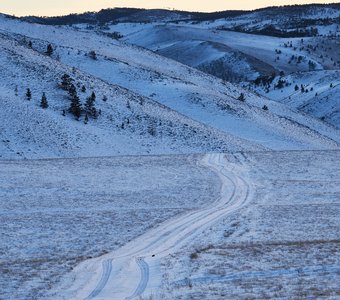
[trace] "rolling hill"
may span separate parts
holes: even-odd
[[[1,121],[1,152],[3,158],[22,158],[80,156],[98,156],[120,154],[168,153],[230,151],[250,149],[314,149],[337,148],[339,136],[337,130],[317,120],[279,103],[272,101],[183,64],[159,55],[151,51],[116,40],[106,34],[91,29],[38,25],[2,16],[0,21],[2,62],[1,98],[3,107]],[[97,95],[96,106],[101,113],[99,117],[84,124],[85,113],[77,122],[67,111],[70,104],[67,94],[60,86],[61,76],[66,73],[72,76],[83,105],[92,91]],[[44,110],[39,107],[41,95],[45,92],[49,101],[49,108]],[[32,89],[33,98],[30,102],[25,99],[26,88]],[[46,51],[48,44],[52,46],[53,54],[47,56]],[[246,101],[239,101],[241,93]],[[84,84],[86,92],[80,91]]]

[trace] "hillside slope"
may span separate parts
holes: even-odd
[[[97,28],[105,33],[110,32],[115,32],[122,36],[124,41],[147,48],[157,53],[208,73],[230,82],[240,83],[254,91],[253,87],[247,83],[260,82],[266,82],[263,90],[267,93],[266,85],[279,80],[279,74],[289,75],[308,72],[321,71],[329,72],[333,79],[333,85],[337,85],[340,81],[340,77],[332,71],[340,69],[339,34],[340,5],[312,5],[307,6],[272,8],[249,12],[239,15],[216,19],[194,20],[180,20],[176,22],[170,22],[160,19],[156,22],[141,23],[131,22],[108,23],[106,27]],[[339,128],[340,124],[338,120],[338,106],[332,101],[324,101],[319,97],[308,102],[308,110],[291,101],[288,105],[328,122]],[[334,91],[329,88],[327,93],[334,96]],[[277,97],[272,98],[272,93],[265,96],[277,101]],[[310,85],[317,85],[318,81],[306,83]],[[324,103],[322,110],[318,103]],[[276,88],[273,84],[270,88]]]
[[[259,147],[248,142],[207,127],[153,101],[120,87],[108,83],[89,75],[61,64],[57,61],[35,51],[19,45],[16,41],[0,36],[1,83],[0,87],[1,111],[0,125],[1,143],[1,158],[26,158],[94,156],[121,154],[174,153],[188,152],[225,151],[229,149],[244,149],[248,148],[259,149]],[[69,112],[63,117],[63,110],[67,110],[70,105],[67,93],[59,87],[63,73],[71,74],[76,85],[84,85],[89,92],[79,93],[82,103],[93,90],[97,94],[96,108],[102,112],[96,120],[90,119],[88,124],[84,124],[84,114],[78,122]],[[39,106],[43,91],[48,96],[49,108],[44,110]],[[28,101],[25,95],[27,87],[32,90],[32,100]],[[102,101],[105,95],[108,101]]]
[[[76,156],[151,153],[167,153],[225,151],[268,148],[277,149],[306,149],[337,148],[339,136],[337,131],[321,122],[298,113],[285,106],[255,95],[223,81],[143,49],[122,43],[92,31],[82,31],[68,28],[37,25],[4,18],[0,18],[2,65],[4,69],[1,92],[6,108],[2,113],[2,148],[9,153],[4,157]],[[103,114],[96,120],[91,120],[87,125],[75,121],[68,114],[65,118],[60,112],[69,106],[65,92],[59,89],[57,84],[64,72],[72,75],[79,86],[86,85],[87,92],[83,94],[79,92],[83,102],[92,90],[97,94],[97,105]],[[46,92],[50,102],[50,108],[43,112],[38,105],[42,92]],[[24,92],[29,86],[32,90],[35,98],[35,103],[24,101]],[[54,51],[50,58],[45,53],[48,44],[52,45]],[[236,100],[242,92],[245,96],[246,102]],[[90,51],[95,51],[96,55],[95,59],[91,59]],[[17,84],[20,96],[14,96]],[[13,120],[18,121],[17,125],[8,126]],[[263,105],[269,106],[269,111],[263,111]],[[102,101],[105,95],[110,101]],[[28,138],[26,130],[32,133]],[[18,113],[24,111],[28,116]],[[58,135],[64,136],[64,142]],[[29,137],[34,136],[34,141]]]

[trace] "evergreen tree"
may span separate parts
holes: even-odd
[[[85,104],[85,111],[87,115],[95,119],[96,118],[98,117],[98,113],[96,107],[95,109],[95,104],[96,96],[94,92],[92,92],[91,96],[88,97]]]
[[[297,85],[295,85],[295,91],[298,91],[299,90],[299,86]]]
[[[77,91],[75,85],[72,83],[71,83],[68,89],[68,91],[70,99],[71,100],[77,96]]]
[[[239,100],[243,102],[245,101],[245,97],[244,93],[241,93],[239,97],[238,96],[238,100]]]
[[[40,107],[44,109],[48,108],[49,105],[48,104],[47,98],[45,92],[44,92],[42,96],[41,103],[40,102]]]
[[[32,42],[33,41],[29,41],[28,43],[28,47],[31,48],[33,47]]]
[[[81,89],[81,90],[84,94],[86,92],[86,88],[84,84]]]
[[[48,44],[46,53],[49,57],[50,56],[53,54],[53,48],[51,44]]]
[[[32,96],[32,94],[30,88],[27,88],[26,94],[26,98],[27,100],[31,100]]]
[[[285,81],[281,79],[279,79],[275,87],[278,89],[282,89],[284,86]]]
[[[62,75],[61,80],[62,80],[61,83],[61,88],[65,90],[68,90],[71,85],[73,80],[69,75],[65,73],[65,74]]]
[[[14,93],[15,91],[15,96],[18,96],[18,86],[16,84],[15,88]]]
[[[265,105],[261,108],[265,111],[268,111],[268,107]]]
[[[97,60],[97,56],[95,51],[93,50],[89,52],[89,57],[93,59],[93,60]]]
[[[73,114],[78,121],[81,115],[81,111],[82,111],[80,100],[77,94],[75,94],[71,100],[71,103],[69,108],[69,112]]]

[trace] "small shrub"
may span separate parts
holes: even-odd
[[[94,60],[97,60],[97,56],[95,51],[93,50],[89,52],[89,57]]]
[[[238,100],[239,100],[243,102],[245,101],[245,97],[244,93],[241,93],[239,97],[238,96]]]

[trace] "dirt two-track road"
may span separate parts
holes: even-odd
[[[246,178],[239,177],[230,167],[226,167],[227,161],[222,154],[207,154],[201,162],[206,166],[212,168],[218,175],[222,183],[220,197],[214,202],[204,208],[184,214],[165,223],[130,242],[120,249],[114,252],[98,258],[85,261],[77,267],[69,278],[73,278],[72,283],[64,283],[62,295],[55,298],[80,299],[133,299],[139,296],[157,293],[161,277],[159,265],[160,259],[174,252],[187,243],[191,241],[201,232],[221,219],[233,213],[248,203],[251,198],[251,186]]]

